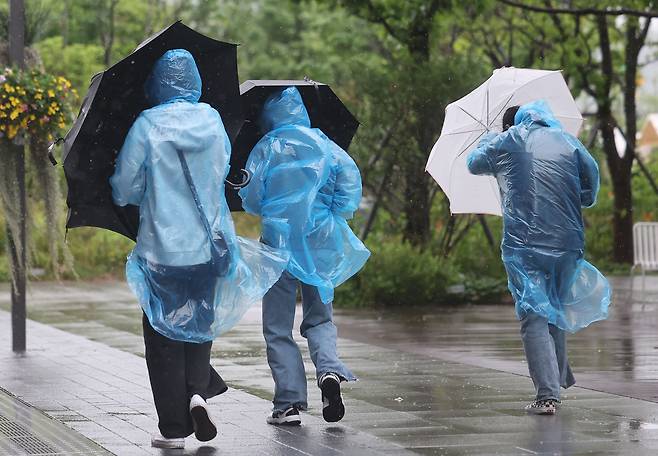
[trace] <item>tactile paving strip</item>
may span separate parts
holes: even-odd
[[[45,415],[40,411],[22,402],[0,388],[0,455],[60,456],[83,455],[107,455],[111,453],[62,423]]]

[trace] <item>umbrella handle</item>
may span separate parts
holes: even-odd
[[[225,182],[232,186],[233,188],[237,189],[242,188],[249,184],[251,180],[252,176],[251,173],[244,169],[240,169],[241,173],[243,174],[243,178],[242,182],[238,183],[231,182],[230,180],[226,179],[225,178]]]
[[[50,161],[53,166],[56,166],[58,163],[53,154],[54,148],[65,140],[63,139],[65,138],[59,137],[54,142],[50,144],[47,150],[47,154]]]

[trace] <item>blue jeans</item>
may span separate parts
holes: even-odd
[[[530,375],[536,388],[536,400],[545,400],[549,399],[560,400],[560,387],[567,388],[576,383],[568,361],[566,343],[566,332],[549,323],[546,318],[534,313],[527,313],[521,320],[521,333]]]
[[[317,288],[303,283],[286,271],[279,280],[267,293],[263,299],[263,331],[267,349],[267,357],[275,384],[275,390],[273,402],[274,409],[283,411],[294,405],[304,411],[307,407],[307,381],[302,356],[292,334],[296,305],[297,288],[301,284],[303,308],[303,318],[300,329],[301,335],[307,339],[311,359],[316,368],[316,378],[320,378],[323,374],[330,372],[336,373],[344,380],[352,381],[356,379],[352,372],[339,360],[336,347],[337,330],[332,320],[332,303],[322,304]]]

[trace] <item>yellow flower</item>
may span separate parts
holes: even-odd
[[[10,115],[10,119],[13,120],[17,118],[19,116],[20,112],[20,111],[16,109],[17,110],[13,110]]]
[[[60,129],[64,129],[66,126],[66,124],[64,122],[60,122],[59,124],[58,122],[58,126]]]
[[[47,91],[49,97],[54,98],[55,96],[55,92],[51,89],[49,89],[48,92]]]
[[[32,121],[36,119],[36,116],[33,114],[32,113],[29,117],[30,120]]]
[[[41,93],[37,92],[35,95],[35,99],[37,100],[41,100],[43,97]]]
[[[7,135],[9,139],[13,139],[16,135],[18,132],[18,128],[12,125],[11,124],[8,128]]]
[[[13,93],[15,91],[14,87],[13,87],[7,83],[6,82],[3,86],[4,90],[8,93]]]

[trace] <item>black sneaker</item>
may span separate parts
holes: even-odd
[[[323,411],[323,418],[328,422],[338,422],[344,417],[345,409],[340,390],[340,380],[339,376],[333,373],[326,373],[320,378],[318,383],[322,393]]]
[[[293,406],[284,411],[274,411],[268,416],[266,420],[268,424],[277,425],[281,425],[296,426],[301,425],[301,421],[298,409]]]
[[[525,405],[525,410],[528,414],[537,415],[555,415],[557,408],[559,405],[559,401],[548,399],[550,400],[537,400],[526,406]]]

